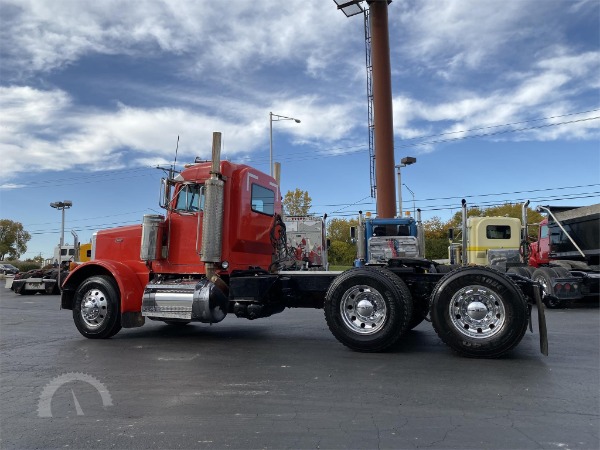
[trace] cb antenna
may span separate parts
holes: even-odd
[[[171,169],[170,177],[168,178],[173,178],[175,172],[175,168],[177,159],[178,151],[179,140],[180,136],[178,134],[176,144],[175,156]]]

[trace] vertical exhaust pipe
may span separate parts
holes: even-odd
[[[417,236],[419,248],[419,256],[425,259],[425,238],[424,229],[421,216],[421,210],[419,207],[417,210]]]
[[[462,199],[461,204],[462,202],[462,253],[461,257],[462,261],[461,260],[462,265],[468,265],[467,246],[468,241],[467,236],[467,204],[465,199]]]
[[[80,261],[79,254],[79,241],[77,233],[73,230],[71,230],[71,233],[74,239],[74,245],[73,243],[74,249],[74,262],[78,262]]]
[[[521,263],[527,264],[529,260],[528,223],[528,206],[530,202],[528,199],[522,206],[522,212],[521,243],[521,252],[520,250],[521,258]]]
[[[223,219],[224,203],[224,182],[220,172],[221,132],[213,132],[212,155],[212,162],[210,174],[210,178],[205,182],[205,200],[202,227],[201,256],[201,261],[205,263],[206,275],[209,280],[216,274],[218,265],[221,261]]]
[[[278,186],[280,186],[281,172],[281,165],[279,162],[275,162],[274,165],[274,177]]]
[[[364,218],[362,212],[363,211],[359,211],[357,231],[356,241],[357,243],[357,259],[360,261],[366,261],[366,252],[365,248],[366,244],[365,227]]]

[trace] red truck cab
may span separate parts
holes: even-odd
[[[206,189],[205,185],[211,176],[211,162],[188,164],[183,171],[171,179],[163,180],[166,217],[157,215],[147,216],[155,220],[157,229],[154,256],[147,258],[141,257],[143,242],[143,224],[103,230],[96,233],[93,245],[93,260],[80,265],[66,279],[63,287],[62,308],[72,309],[77,286],[85,279],[95,275],[113,276],[121,296],[121,313],[140,312],[144,290],[149,282],[159,276],[165,279],[184,279],[206,274],[206,263],[201,260],[201,249]],[[211,233],[222,233],[216,237],[222,241],[220,260],[216,265],[218,276],[226,280],[232,272],[257,267],[267,270],[272,262],[273,250],[271,235],[275,214],[282,214],[281,196],[275,179],[247,165],[221,161],[219,167],[219,177],[223,182],[222,195],[224,199],[221,215],[222,228],[210,228]]]
[[[528,264],[529,266],[536,267],[544,266],[549,264],[550,240],[549,236],[548,219],[546,218],[539,224],[539,228],[537,240],[531,243]]]

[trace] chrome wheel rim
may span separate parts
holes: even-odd
[[[484,339],[495,335],[501,331],[505,325],[506,321],[506,314],[503,302],[500,295],[491,289],[480,285],[471,285],[463,288],[456,292],[452,298],[449,305],[449,315],[452,323],[457,331],[468,337],[478,339]]]
[[[83,297],[81,304],[81,316],[86,325],[91,329],[100,327],[106,318],[108,310],[107,308],[108,304],[106,294],[99,289],[92,289],[87,291]]]
[[[383,296],[375,289],[366,285],[357,285],[347,290],[343,296],[340,305],[340,312],[346,327],[357,334],[366,335],[374,334],[381,330],[385,323],[387,318],[387,307]]]

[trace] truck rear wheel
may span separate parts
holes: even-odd
[[[121,329],[120,314],[120,300],[117,286],[112,278],[105,276],[94,276],[87,279],[80,284],[75,293],[75,299],[73,311],[73,316],[75,324],[80,333],[87,338],[98,339],[108,338],[116,334]]]
[[[497,271],[486,267],[469,268],[465,267],[450,273],[440,280],[434,289],[432,295],[431,319],[436,333],[451,348],[464,356],[493,358],[499,357],[512,349],[521,341],[528,324],[528,310],[527,303],[520,289],[511,279]]]
[[[354,350],[366,352],[378,352],[383,351],[394,345],[408,328],[409,322],[412,316],[412,300],[410,292],[404,282],[390,271],[382,268],[361,267],[349,270],[336,277],[328,289],[324,305],[325,318],[332,333],[342,344]]]

